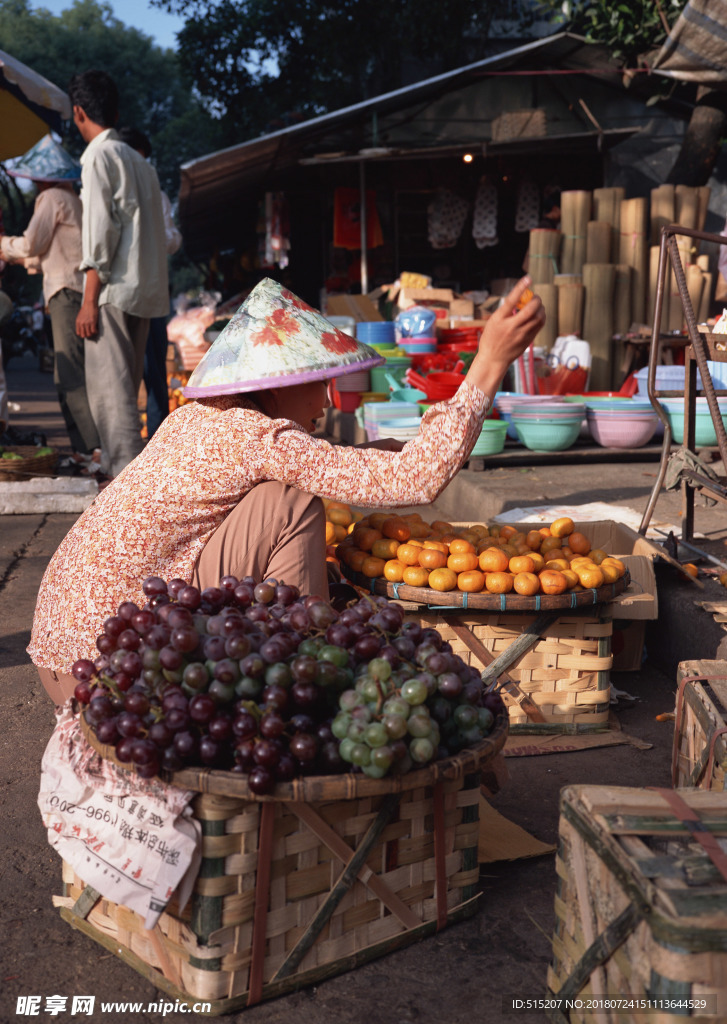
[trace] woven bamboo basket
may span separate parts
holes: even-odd
[[[38,449],[34,446],[29,446],[4,446],[1,451],[9,452],[19,455],[20,459],[8,460],[0,459],[0,481],[7,482],[28,480],[38,476],[52,476],[58,461],[58,453],[54,453],[40,456],[34,454]]]
[[[506,673],[516,686],[501,688],[501,694],[508,710],[511,733],[573,733],[605,731],[609,726],[612,619],[602,608],[592,608],[561,615],[554,614],[542,635],[509,665]],[[443,612],[432,609],[411,611],[405,616],[425,626],[436,628],[456,653],[469,663],[484,669],[488,663],[504,656],[512,646],[531,639],[528,635],[539,617],[531,613]],[[535,721],[527,711],[528,701],[540,712],[543,721]]]
[[[568,1021],[652,1024],[689,1018],[705,1021],[727,1019],[727,877],[721,874],[722,845],[727,839],[727,803],[720,794],[691,789],[667,790],[573,785],[562,791],[552,966],[548,970],[549,1020],[563,1024]]]
[[[164,991],[181,1000],[205,1002],[203,1012],[217,1016],[337,975],[428,935],[475,912],[478,907],[478,811],[480,771],[501,750],[508,732],[507,716],[501,714],[491,734],[475,748],[400,777],[378,781],[355,775],[309,777],[278,785],[270,797],[252,797],[242,776],[194,768],[173,774],[174,783],[198,791],[192,807],[202,829],[202,863],[190,904],[181,913],[174,896],[154,930],[144,930],[143,919],[127,908],[85,891],[83,882],[64,864],[64,896],[55,899],[65,920],[120,957]]]
[[[672,762],[672,781],[675,786],[687,787],[692,786],[724,792],[727,769],[727,661],[687,661],[679,664],[677,676],[678,690],[677,694]]]

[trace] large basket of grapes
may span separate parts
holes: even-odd
[[[85,733],[100,752],[146,777],[156,773],[198,793],[192,806],[203,830],[203,859],[190,908],[180,915],[174,896],[152,933],[132,911],[101,898],[84,919],[69,908],[82,895],[84,884],[64,865],[65,918],[119,955],[169,993],[209,1004],[208,1013],[222,1014],[350,969],[473,913],[478,906],[478,812],[481,770],[503,748],[509,721],[499,698],[483,694],[478,674],[449,649],[436,631],[404,623],[402,609],[381,598],[362,598],[340,612],[318,599],[300,599],[294,588],[227,579],[206,592],[146,581],[148,602],[143,609],[127,601],[106,624],[96,664],[82,660],[74,668]]]

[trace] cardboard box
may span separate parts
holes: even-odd
[[[382,321],[384,319],[374,303],[368,296],[359,295],[340,294],[342,295],[328,295],[326,302],[326,314],[333,316],[351,316],[358,322]]]
[[[396,311],[402,311],[417,305],[441,311],[444,318],[474,318],[474,303],[468,299],[457,298],[451,289],[443,289],[429,288],[425,289],[409,288],[400,288],[398,292],[394,294],[393,299]]]

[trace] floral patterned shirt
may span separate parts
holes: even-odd
[[[39,591],[28,653],[37,666],[68,673],[75,659],[97,657],[95,642],[106,620],[125,599],[145,604],[141,583],[149,575],[190,580],[200,553],[221,522],[252,487],[265,480],[276,480],[309,493],[363,507],[401,507],[431,503],[466,461],[481,429],[489,401],[477,387],[464,382],[452,399],[432,406],[422,418],[419,434],[398,453],[339,446],[312,436],[290,419],[269,419],[242,396],[225,396],[188,403],[168,416],[146,447],[98,497],[76,522],[50,560]]]

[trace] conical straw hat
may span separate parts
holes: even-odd
[[[208,350],[192,374],[184,391],[185,397],[198,398],[254,391],[271,387],[287,386],[336,377],[382,364],[386,361],[375,350],[337,329],[319,313],[278,283],[266,278],[257,285]]]
[[[49,135],[45,136],[21,157],[19,163],[13,168],[7,171],[14,177],[30,178],[36,181],[51,182],[76,181],[81,177],[81,166]]]

